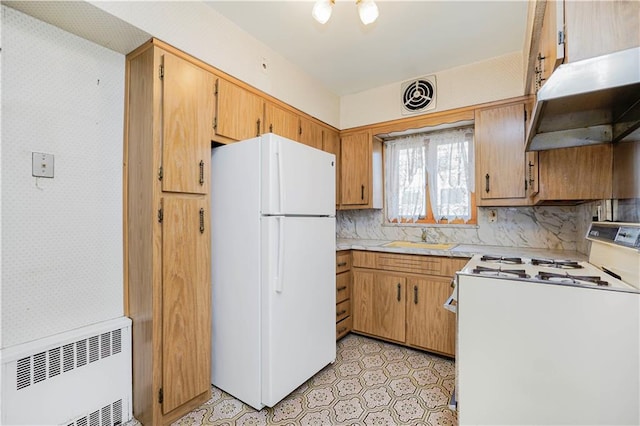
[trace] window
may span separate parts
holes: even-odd
[[[387,219],[392,222],[451,223],[476,223],[475,204],[473,200],[474,188],[473,127],[459,128],[408,136],[385,142],[385,186]]]

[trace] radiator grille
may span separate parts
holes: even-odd
[[[109,405],[108,405],[85,416],[79,418],[67,424],[66,426],[115,426],[123,424],[122,411],[122,400],[118,400]]]
[[[48,350],[49,360],[49,373],[48,377],[50,378],[60,374],[60,347]]]
[[[77,367],[81,367],[87,364],[87,343],[86,339],[78,341],[75,343],[76,347],[76,357]]]
[[[122,352],[122,332],[120,328],[109,332],[100,334],[72,343],[30,356],[17,361],[16,373],[17,378],[15,387],[19,390],[80,367],[86,366],[88,362],[94,362]],[[88,426],[94,426],[90,419]]]
[[[18,360],[17,365],[17,388],[18,390],[28,386],[31,384],[31,358],[29,357]]]
[[[46,367],[46,352],[42,352],[34,355],[34,384],[45,380],[47,375],[46,372],[47,368]]]
[[[74,345],[72,344],[68,344],[63,346],[63,372],[67,372],[73,369],[74,367]]]
[[[121,352],[122,346],[122,337],[121,329],[117,329],[112,332],[113,344],[113,354],[117,354]]]
[[[89,363],[94,362],[98,360],[99,358],[99,339],[97,335],[90,338],[89,339]]]

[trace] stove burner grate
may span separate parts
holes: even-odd
[[[498,268],[499,269],[485,267],[481,266],[478,266],[472,270],[472,274],[484,275],[509,276],[513,275],[519,278],[530,278],[526,271],[522,269],[514,270]]]
[[[577,284],[595,284],[599,286],[609,286],[608,282],[603,280],[597,276],[577,276],[571,275],[567,273],[563,274],[552,273],[546,272],[539,272],[535,278],[548,281],[565,282],[569,282]]]
[[[563,260],[558,260],[538,259],[534,258],[530,260],[532,265],[541,266],[545,266],[557,268],[562,269],[580,269],[584,267],[575,261]]]
[[[489,262],[501,263],[516,264],[522,264],[524,263],[521,258],[517,257],[491,256],[493,255],[483,255],[480,260],[482,261]]]

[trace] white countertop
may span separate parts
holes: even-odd
[[[448,250],[427,249],[419,248],[389,247],[384,246],[392,241],[378,240],[344,239],[337,239],[336,244],[336,250],[362,250],[383,252],[439,256],[454,257],[470,257],[476,254],[483,254],[509,256],[549,258],[582,261],[587,261],[587,256],[576,251],[556,250],[541,248],[512,247],[481,245],[459,244],[454,246]]]

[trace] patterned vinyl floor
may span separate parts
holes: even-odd
[[[442,357],[357,335],[350,334],[338,342],[337,358],[335,363],[326,367],[274,407],[257,411],[215,387],[212,388],[212,398],[202,406],[175,422],[176,426],[207,425],[241,425],[245,426],[272,425],[457,425],[457,415],[447,407],[454,385],[454,361]]]

